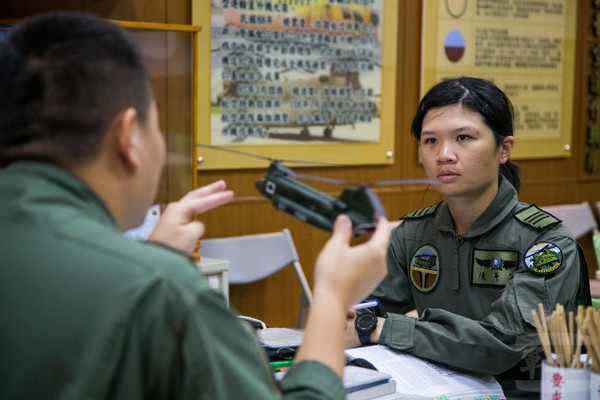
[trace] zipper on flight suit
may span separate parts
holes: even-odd
[[[454,240],[455,238],[455,249],[458,250],[458,249],[463,242],[463,236],[461,235],[455,235]]]
[[[460,259],[459,254],[459,248],[464,241],[462,235],[455,234],[454,237],[455,247],[454,252],[455,259],[453,271],[453,290],[458,293],[460,289],[460,273],[459,269],[460,267],[459,263]]]

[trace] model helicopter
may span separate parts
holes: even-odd
[[[255,183],[257,190],[264,196],[270,200],[274,207],[289,214],[302,221],[326,231],[332,231],[335,220],[339,214],[346,214],[352,222],[354,236],[375,228],[377,216],[386,216],[386,212],[377,195],[368,188],[375,186],[409,185],[424,184],[434,184],[434,181],[422,179],[383,181],[372,184],[361,184],[345,181],[295,173],[291,168],[283,164],[283,160],[277,160],[242,151],[229,149],[212,145],[196,144],[198,146],[269,160],[270,164],[266,174]],[[305,179],[347,186],[336,199],[300,181],[300,179]]]

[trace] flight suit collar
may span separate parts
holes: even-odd
[[[27,198],[51,198],[58,203],[71,203],[78,208],[84,209],[88,212],[90,216],[104,224],[116,226],[114,219],[106,206],[93,190],[89,186],[60,166],[46,162],[31,160],[20,160],[9,164],[2,170],[8,173],[21,174],[28,176],[34,177],[35,183],[27,187]]]
[[[513,186],[505,177],[501,175],[498,193],[492,202],[466,233],[461,237],[466,238],[479,236],[493,229],[507,217],[518,203],[517,193]],[[436,215],[435,224],[438,230],[455,233],[454,223],[448,207],[447,203],[442,203]]]

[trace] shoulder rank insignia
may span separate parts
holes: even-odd
[[[552,225],[558,224],[562,221],[547,212],[542,210],[535,205],[532,205],[514,215],[516,218],[523,223],[532,227],[540,230]]]
[[[399,219],[411,219],[420,218],[429,215],[434,214],[442,203],[440,202],[421,209],[404,215]]]
[[[546,275],[554,272],[562,265],[563,257],[561,249],[555,244],[548,242],[541,242],[534,245],[528,249],[524,257],[524,261],[529,271],[537,275]]]

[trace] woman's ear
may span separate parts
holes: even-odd
[[[511,155],[514,147],[515,142],[515,138],[511,135],[512,136],[507,136],[504,138],[499,150],[499,158],[500,164],[503,164],[507,162]]]

